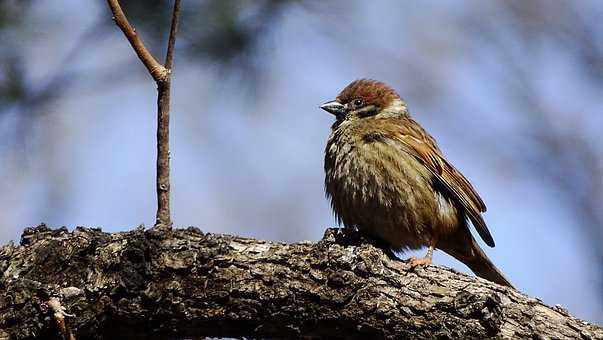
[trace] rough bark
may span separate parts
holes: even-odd
[[[525,338],[541,339],[568,338],[603,339],[603,329],[573,317],[560,307],[550,307],[517,291],[441,267],[431,266],[412,270],[405,262],[393,259],[381,250],[351,234],[329,229],[322,241],[287,244],[219,234],[205,234],[194,228],[173,230],[145,229],[110,234],[97,229],[76,228],[73,232],[64,229],[52,230],[42,225],[24,230],[19,246],[10,244],[0,248],[0,338],[149,338],[172,337],[263,337],[278,338],[315,337],[344,338],[506,338],[510,339]]]

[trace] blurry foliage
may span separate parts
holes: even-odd
[[[254,56],[259,42],[278,21],[279,16],[287,6],[299,2],[295,0],[267,0],[250,2],[239,0],[225,0],[221,1],[192,1],[184,3],[176,53],[186,57],[191,62],[214,64],[224,69],[250,75],[258,72],[262,65]],[[60,93],[57,79],[62,81],[66,78],[59,74],[51,76],[46,86],[33,91],[27,86],[26,79],[27,74],[16,36],[22,28],[24,16],[31,8],[32,0],[0,1],[0,40],[3,45],[0,54],[0,115],[13,105],[25,105],[24,114],[36,114],[34,105],[56,98]],[[132,24],[141,34],[145,42],[158,60],[162,61],[164,57],[172,6],[172,2],[163,0],[121,0],[122,6]],[[116,28],[108,13],[102,12],[105,17],[101,18],[99,26],[93,28],[98,35],[97,27],[104,33],[114,33]],[[85,49],[75,47],[74,53],[83,53]],[[107,6],[103,0],[101,6]],[[82,44],[87,42],[82,38]],[[66,85],[59,88],[65,89]],[[61,69],[56,72],[65,71]]]
[[[600,28],[601,13],[594,15],[588,11],[588,6],[578,6],[574,3],[566,1],[560,1],[552,2],[544,0],[528,1],[515,0],[506,2],[508,20],[514,24],[519,36],[523,36],[525,40],[536,42],[548,41],[556,44],[577,57],[575,66],[581,70],[585,76],[590,78],[597,86],[603,87],[603,32]]]
[[[247,76],[247,80],[255,80],[263,64],[254,56],[259,42],[278,21],[279,16],[286,7],[297,2],[296,0],[268,0],[248,2],[241,0],[223,0],[221,1],[188,1],[183,3],[176,53],[190,62],[197,63],[210,63],[227,72],[233,72]],[[18,46],[22,42],[17,38],[20,32],[25,29],[23,19],[32,7],[33,0],[5,0],[0,3],[0,42],[4,45],[0,52],[0,117],[7,113],[18,111],[15,121],[18,138],[24,140],[35,118],[44,112],[43,107],[57,98],[77,81],[85,80],[90,84],[95,84],[89,79],[94,77],[115,79],[112,70],[104,70],[96,75],[73,74],[66,71],[66,67],[81,54],[86,53],[102,35],[114,33],[118,30],[110,16],[108,9],[102,12],[97,24],[88,29],[82,28],[81,37],[62,62],[48,78],[34,85],[27,82],[28,71],[25,67],[23,49]],[[130,22],[142,36],[144,42],[159,61],[163,63],[171,16],[173,1],[157,0],[121,0],[121,4]],[[106,2],[99,0],[101,6],[106,7]],[[112,66],[120,70],[123,65]]]
[[[0,44],[3,46],[0,50],[0,116],[13,104],[23,99],[26,95],[27,90],[25,82],[23,65],[18,47],[15,42],[15,31],[20,29],[22,23],[21,19],[26,11],[30,8],[31,1],[27,0],[5,0],[0,2]]]
[[[271,27],[278,22],[279,16],[288,5],[298,2],[294,0],[266,0],[260,1],[225,0],[221,1],[191,1],[183,3],[182,15],[177,48],[178,52],[194,62],[208,62],[240,71],[244,68],[254,66],[247,62],[254,57],[254,53],[260,39],[265,37]],[[124,10],[132,24],[143,32],[145,41],[156,56],[164,55],[165,42],[169,31],[169,22],[172,2],[163,0],[149,0],[145,1],[131,0],[122,1]],[[241,71],[254,71],[248,68]],[[107,20],[107,24],[114,24]]]
[[[603,89],[603,31],[598,23],[603,13],[589,13],[589,6],[577,6],[574,2],[537,0],[531,1],[514,0],[484,5],[503,19],[505,30],[491,20],[471,13],[458,16],[458,24],[466,42],[474,48],[487,46],[507,72],[505,93],[521,112],[531,113],[525,119],[526,134],[533,138],[530,142],[539,146],[539,157],[533,164],[549,164],[550,176],[556,183],[580,198],[576,200],[582,210],[588,209],[587,214],[595,228],[595,235],[603,234],[603,220],[593,195],[600,197],[601,179],[600,151],[577,132],[567,138],[567,131],[558,131],[550,122],[556,115],[545,105],[548,101],[531,79],[536,78],[530,65],[538,59],[525,52],[532,47],[547,44],[562,50],[574,60],[573,66],[584,74],[591,88]],[[241,74],[253,74],[262,68],[261,58],[256,57],[259,48],[266,48],[262,44],[287,7],[300,3],[309,4],[313,1],[289,0],[260,0],[256,1],[232,0],[210,1],[184,1],[178,43],[176,52],[191,62],[218,65],[224,70]],[[27,119],[35,117],[41,112],[40,108],[58,97],[73,84],[73,78],[84,78],[83,74],[67,73],[61,64],[44,82],[30,83],[19,36],[27,24],[23,19],[36,3],[30,0],[0,0],[0,76],[0,117],[9,112],[18,112],[17,120],[24,128],[32,124]],[[172,2],[164,0],[122,0],[122,5],[130,21],[138,30],[153,53],[159,60],[163,60],[169,27]],[[82,37],[65,59],[70,60],[89,49],[81,47],[91,40],[89,34],[113,34],[117,29],[106,11],[100,11],[98,23],[87,32],[83,29]],[[407,60],[400,64],[411,70],[428,74],[432,66]],[[346,41],[347,29],[334,35],[333,40]],[[578,186],[568,178],[576,177],[589,183]],[[578,187],[591,189],[579,193]],[[101,6],[106,7],[105,1],[98,0]]]
[[[603,32],[599,22],[603,16],[603,11],[593,12],[585,2],[578,6],[576,2],[536,0],[532,1],[514,0],[499,3],[494,7],[502,22],[508,23],[503,31],[494,20],[474,16],[462,18],[463,33],[468,41],[495,52],[492,56],[504,76],[493,75],[493,79],[502,79],[500,97],[507,98],[522,123],[517,128],[516,135],[524,138],[512,140],[501,147],[507,150],[527,150],[523,152],[513,152],[516,164],[527,166],[529,171],[540,180],[547,180],[552,188],[559,190],[560,197],[573,213],[597,258],[598,263],[603,264],[603,212],[601,208],[603,199],[603,145],[587,132],[592,122],[601,121],[600,112],[582,111],[586,107],[580,101],[580,95],[574,95],[571,101],[560,101],[542,88],[538,80],[559,72],[554,68],[543,69],[543,51],[556,51],[556,57],[566,58],[574,71],[581,76],[578,84],[568,84],[557,89],[561,97],[573,89],[586,89],[603,97]],[[603,271],[599,271],[599,285],[603,288]]]
[[[589,13],[588,2],[533,0],[535,1],[513,0],[512,1],[479,3],[482,9],[490,9],[497,16],[479,15],[472,11],[457,16],[460,35],[469,48],[487,48],[505,75],[492,75],[492,79],[502,79],[507,82],[501,85],[501,96],[506,97],[517,107],[517,112],[528,113],[523,119],[522,134],[528,137],[523,141],[512,141],[502,147],[518,150],[536,149],[534,153],[524,152],[516,162],[530,165],[535,174],[548,177],[553,185],[565,193],[578,219],[583,221],[583,228],[603,262],[603,247],[600,242],[603,234],[603,216],[600,209],[603,189],[603,170],[601,148],[572,127],[561,130],[554,123],[557,107],[545,105],[551,101],[533,80],[536,67],[531,67],[540,60],[529,52],[532,47],[544,44],[554,46],[573,58],[573,67],[585,74],[588,88],[603,90],[603,31],[600,24],[603,13]],[[271,30],[289,6],[309,2],[300,0],[217,0],[183,1],[181,24],[176,52],[190,62],[216,65],[239,74],[252,73],[262,68],[262,61],[257,56]],[[28,71],[18,35],[25,24],[22,18],[33,8],[31,0],[0,0],[0,119],[8,112],[16,112],[22,127],[33,125],[34,120],[43,110],[39,108],[54,100],[74,82],[66,81],[72,78],[92,78],[90,74],[66,74],[63,68],[41,85],[27,83]],[[121,0],[122,5],[131,23],[138,29],[147,45],[159,60],[163,60],[168,33],[172,1],[160,0]],[[398,66],[420,74],[428,74],[438,66],[415,60],[400,60]],[[91,29],[101,34],[115,34],[116,28],[107,11],[99,13],[99,24]],[[357,39],[346,27],[334,33],[332,25],[325,29],[334,41],[346,41],[350,46],[350,39]],[[369,48],[354,50],[354,53],[375,53],[376,47],[369,42]],[[70,58],[87,50],[76,44]],[[429,91],[421,91],[435,101],[432,86]],[[353,11],[349,2],[342,2],[348,13]],[[384,55],[389,53],[387,47],[382,46]],[[104,69],[97,77],[107,76]],[[105,1],[98,0],[101,6],[106,6]]]
[[[603,151],[584,130],[594,118],[588,116],[588,112],[579,112],[582,106],[580,102],[559,103],[540,87],[536,80],[543,78],[542,72],[552,73],[557,70],[539,67],[542,56],[537,53],[539,47],[548,46],[561,50],[559,54],[571,60],[572,67],[583,76],[581,84],[568,84],[568,88],[574,87],[591,89],[600,93],[603,99],[603,32],[596,21],[603,13],[594,16],[586,6],[577,6],[571,2],[552,2],[544,0],[530,1],[515,0],[502,3],[500,14],[504,22],[509,22],[508,29],[512,30],[515,39],[509,39],[506,32],[487,20],[474,19],[464,32],[469,40],[495,51],[496,62],[509,74],[504,78],[502,96],[507,96],[517,111],[524,114],[519,132],[526,138],[522,141],[512,141],[513,150],[525,150],[531,147],[533,152],[520,153],[516,155],[521,163],[530,165],[535,173],[548,180],[566,196],[566,201],[576,213],[590,239],[597,240],[595,246],[600,257],[599,261],[603,264],[603,247],[600,242],[603,238],[603,215],[600,203],[603,199]],[[571,121],[560,124],[558,120],[563,118],[563,112],[571,113]]]
[[[12,53],[8,53],[6,56],[4,52],[0,57],[0,116],[13,104],[25,98],[27,90],[23,76],[24,73],[20,58]]]
[[[20,18],[22,18],[24,12],[29,8],[31,4],[31,0],[2,0],[0,3],[0,30],[10,27],[21,22]]]

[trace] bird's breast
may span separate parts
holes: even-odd
[[[432,187],[432,175],[416,158],[408,154],[397,143],[379,131],[358,131],[341,129],[333,131],[328,140],[325,152],[325,188],[337,217],[346,225],[368,231],[384,239],[399,248],[417,248],[426,243],[433,233],[433,229],[444,222],[452,224],[456,224],[456,210],[452,204]]]

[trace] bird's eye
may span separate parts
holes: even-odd
[[[361,99],[355,99],[353,102],[354,106],[357,107],[358,107],[362,106],[363,102],[363,100]]]

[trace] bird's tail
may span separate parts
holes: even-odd
[[[513,288],[513,286],[498,268],[492,263],[472,236],[469,237],[471,241],[469,245],[464,242],[459,243],[463,245],[461,250],[459,247],[447,247],[439,248],[465,264],[478,276],[487,280]]]

